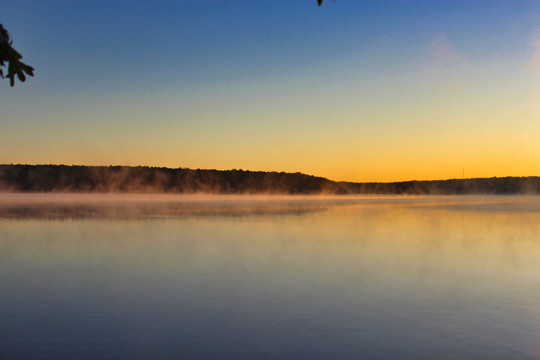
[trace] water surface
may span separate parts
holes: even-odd
[[[249,197],[40,195],[0,194],[0,359],[318,359],[540,359],[540,198],[534,197],[491,196],[437,197]]]

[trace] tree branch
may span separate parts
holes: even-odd
[[[20,61],[22,59],[22,55],[12,47],[12,41],[6,29],[0,23],[0,78],[9,78],[11,87],[15,85],[15,76],[23,83],[26,79],[27,74],[28,75],[33,77],[34,68]],[[4,69],[7,63],[7,73],[4,77]]]

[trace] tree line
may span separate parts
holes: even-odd
[[[540,177],[516,177],[461,179],[425,181],[412,181],[385,183],[374,183],[337,182],[324,178],[298,173],[252,171],[238,170],[220,170],[154,167],[105,166],[31,165],[0,165],[0,192],[58,192],[113,193],[187,193],[236,194],[380,194],[403,195],[449,195],[472,194],[540,194]]]
[[[99,166],[34,165],[0,165],[0,192],[77,192],[122,193],[173,193],[258,194],[262,193],[277,194],[319,194],[324,193],[337,194],[346,192],[341,185],[325,178],[296,173],[231,170],[226,171],[182,168],[174,169],[161,167]]]

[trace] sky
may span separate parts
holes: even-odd
[[[456,0],[441,1],[327,0],[319,8],[314,0],[1,0],[0,21],[11,34],[14,46],[35,69],[35,77],[10,88],[8,80],[0,80],[0,164],[127,165],[298,172],[344,181],[394,181],[506,176],[540,176],[540,1]]]

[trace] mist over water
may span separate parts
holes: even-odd
[[[540,211],[540,196],[490,196],[480,195],[458,196],[434,196],[352,195],[331,196],[319,195],[222,195],[200,194],[119,194],[67,193],[0,193],[0,218],[45,218],[144,217],[169,216],[249,214],[323,210],[339,206],[368,206],[372,205],[410,207],[425,207],[472,210]]]
[[[366,196],[331,197],[163,196],[129,195],[116,196],[0,194],[0,341],[0,358],[19,359],[173,358],[196,359],[348,359],[353,358],[376,359],[540,359],[540,199],[536,197],[487,196],[417,197]]]

